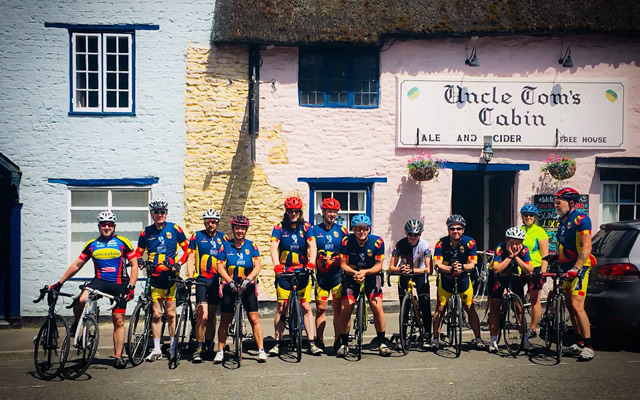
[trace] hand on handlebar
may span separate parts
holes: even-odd
[[[308,262],[310,263],[306,263],[305,268],[309,271],[314,271],[315,269],[315,264]]]
[[[54,291],[60,291],[63,285],[64,284],[59,281],[49,286],[49,290]]]
[[[135,292],[135,287],[131,286],[128,286],[127,288],[127,292],[125,296],[125,301],[129,302],[129,301],[133,300]]]
[[[241,288],[243,290],[247,289],[245,288],[252,282],[247,278],[246,278],[242,281]]]
[[[229,287],[233,292],[237,292],[238,288],[238,287],[235,281],[233,280],[232,280],[227,283],[227,284]]]
[[[571,279],[574,279],[580,273],[580,269],[576,267],[574,267],[568,271],[567,272],[567,277]]]
[[[274,272],[276,275],[276,276],[281,274],[284,273],[285,269],[285,265],[281,264],[279,264],[274,266]]]

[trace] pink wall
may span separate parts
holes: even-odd
[[[549,81],[556,79],[625,80],[625,125],[624,149],[619,151],[570,150],[570,154],[577,159],[577,174],[567,182],[582,193],[590,193],[590,212],[594,225],[598,224],[600,181],[595,166],[595,156],[640,156],[640,69],[637,64],[640,51],[640,39],[590,36],[572,36],[563,38],[514,36],[474,39],[400,40],[386,44],[380,54],[380,103],[377,109],[364,110],[299,107],[297,89],[298,49],[293,47],[278,47],[262,51],[260,102],[260,136],[257,143],[257,161],[268,177],[269,183],[288,193],[299,191],[307,201],[308,186],[296,181],[299,176],[322,177],[350,176],[365,177],[387,176],[388,183],[374,185],[373,211],[375,231],[389,243],[403,236],[402,228],[406,219],[419,217],[425,221],[426,228],[423,237],[433,244],[436,239],[445,234],[444,222],[450,213],[452,170],[441,171],[438,181],[417,183],[407,177],[406,160],[421,150],[396,148],[397,77],[422,78],[527,78]],[[539,179],[542,162],[552,150],[519,150],[497,149],[492,163],[521,163],[530,165],[530,170],[520,172],[516,179],[516,194],[518,206],[531,199],[533,194],[541,192]],[[481,150],[477,149],[432,149],[434,155],[455,162],[480,162]],[[564,69],[557,63],[562,45],[571,47],[575,68]],[[286,144],[288,164],[268,162],[270,151]],[[472,46],[476,46],[481,66],[476,68],[465,66],[464,61]],[[276,81],[276,90],[267,82]]]

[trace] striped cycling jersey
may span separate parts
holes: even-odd
[[[109,238],[100,237],[95,239],[89,240],[84,246],[79,258],[80,260],[84,261],[90,258],[93,260],[96,278],[119,284],[128,281],[128,275],[124,263],[124,258],[131,260],[136,256],[130,241],[124,236],[113,235]]]

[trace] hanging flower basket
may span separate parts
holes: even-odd
[[[548,173],[554,178],[560,180],[565,180],[571,178],[575,174],[576,170],[576,163],[574,159],[570,156],[566,155],[565,156],[561,156],[551,153],[542,168],[542,172]]]
[[[439,169],[445,165],[446,161],[442,159],[432,158],[430,154],[426,154],[423,152],[419,155],[417,155],[410,158],[407,165],[409,172],[409,176],[416,181],[428,181],[434,178],[437,178],[439,173]]]

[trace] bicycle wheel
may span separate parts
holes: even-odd
[[[188,306],[185,301],[182,306],[179,316],[178,321],[176,328],[176,342],[175,355],[173,360],[170,360],[173,364],[176,368],[179,364],[181,359],[182,353],[185,349],[189,339],[190,332],[190,321],[189,314],[190,310]]]
[[[292,344],[296,351],[296,361],[299,362],[301,361],[302,353],[302,338],[301,315],[301,308],[299,299],[296,296],[291,303],[290,310],[290,333]],[[241,330],[241,324],[237,328]]]
[[[44,380],[51,380],[59,375],[64,366],[67,356],[69,348],[69,337],[68,326],[62,317],[58,315],[54,315],[50,318],[48,317],[42,325],[34,342],[34,363],[36,372],[39,377]]]
[[[565,318],[565,311],[564,296],[560,295],[558,299],[555,300],[555,313],[553,321],[553,336],[555,337],[556,345],[556,354],[557,364],[559,364],[561,360],[562,354],[562,346],[564,329],[563,329]]]
[[[545,349],[550,350],[555,335],[553,331],[553,310],[555,306],[555,301],[552,299],[547,302],[546,308],[540,323],[541,329],[541,334],[540,336],[544,338],[545,344]]]
[[[506,304],[503,305],[505,314],[504,321],[502,326],[505,344],[510,355],[516,357],[522,349],[524,342],[524,335],[526,328],[526,318],[522,301],[522,299],[517,295],[510,293],[507,296]]]
[[[151,312],[146,303],[147,302],[139,302],[136,306],[130,318],[127,339],[127,345],[126,347],[130,362],[134,366],[141,364],[144,360],[147,350],[149,341],[150,333]]]
[[[410,350],[412,340],[411,340],[413,321],[412,303],[410,298],[411,294],[407,294],[403,298],[400,309],[399,325],[400,331],[400,342],[403,354],[407,355]]]
[[[454,303],[453,306],[453,332],[452,343],[455,350],[456,358],[460,356],[461,352],[462,340],[463,316],[461,302],[459,295],[454,295],[453,298]]]
[[[234,315],[234,321],[235,327],[233,340],[234,342],[234,354],[239,368],[241,366],[242,358],[242,324],[243,314],[242,305],[237,305]]]
[[[487,319],[489,308],[488,283],[487,272],[483,272],[481,271],[477,280],[473,287],[474,291],[473,303],[477,313],[479,320],[481,324]]]
[[[99,330],[98,325],[94,317],[90,315],[83,318],[80,323],[83,324],[78,337],[76,343],[71,346],[69,351],[69,355],[61,374],[67,379],[75,379],[82,375],[87,370],[94,358],[98,347],[99,339]]]
[[[361,294],[358,298],[357,304],[356,317],[356,354],[357,360],[361,360],[362,356],[363,340],[364,332],[367,321],[365,319],[365,309],[366,305],[364,296]]]

